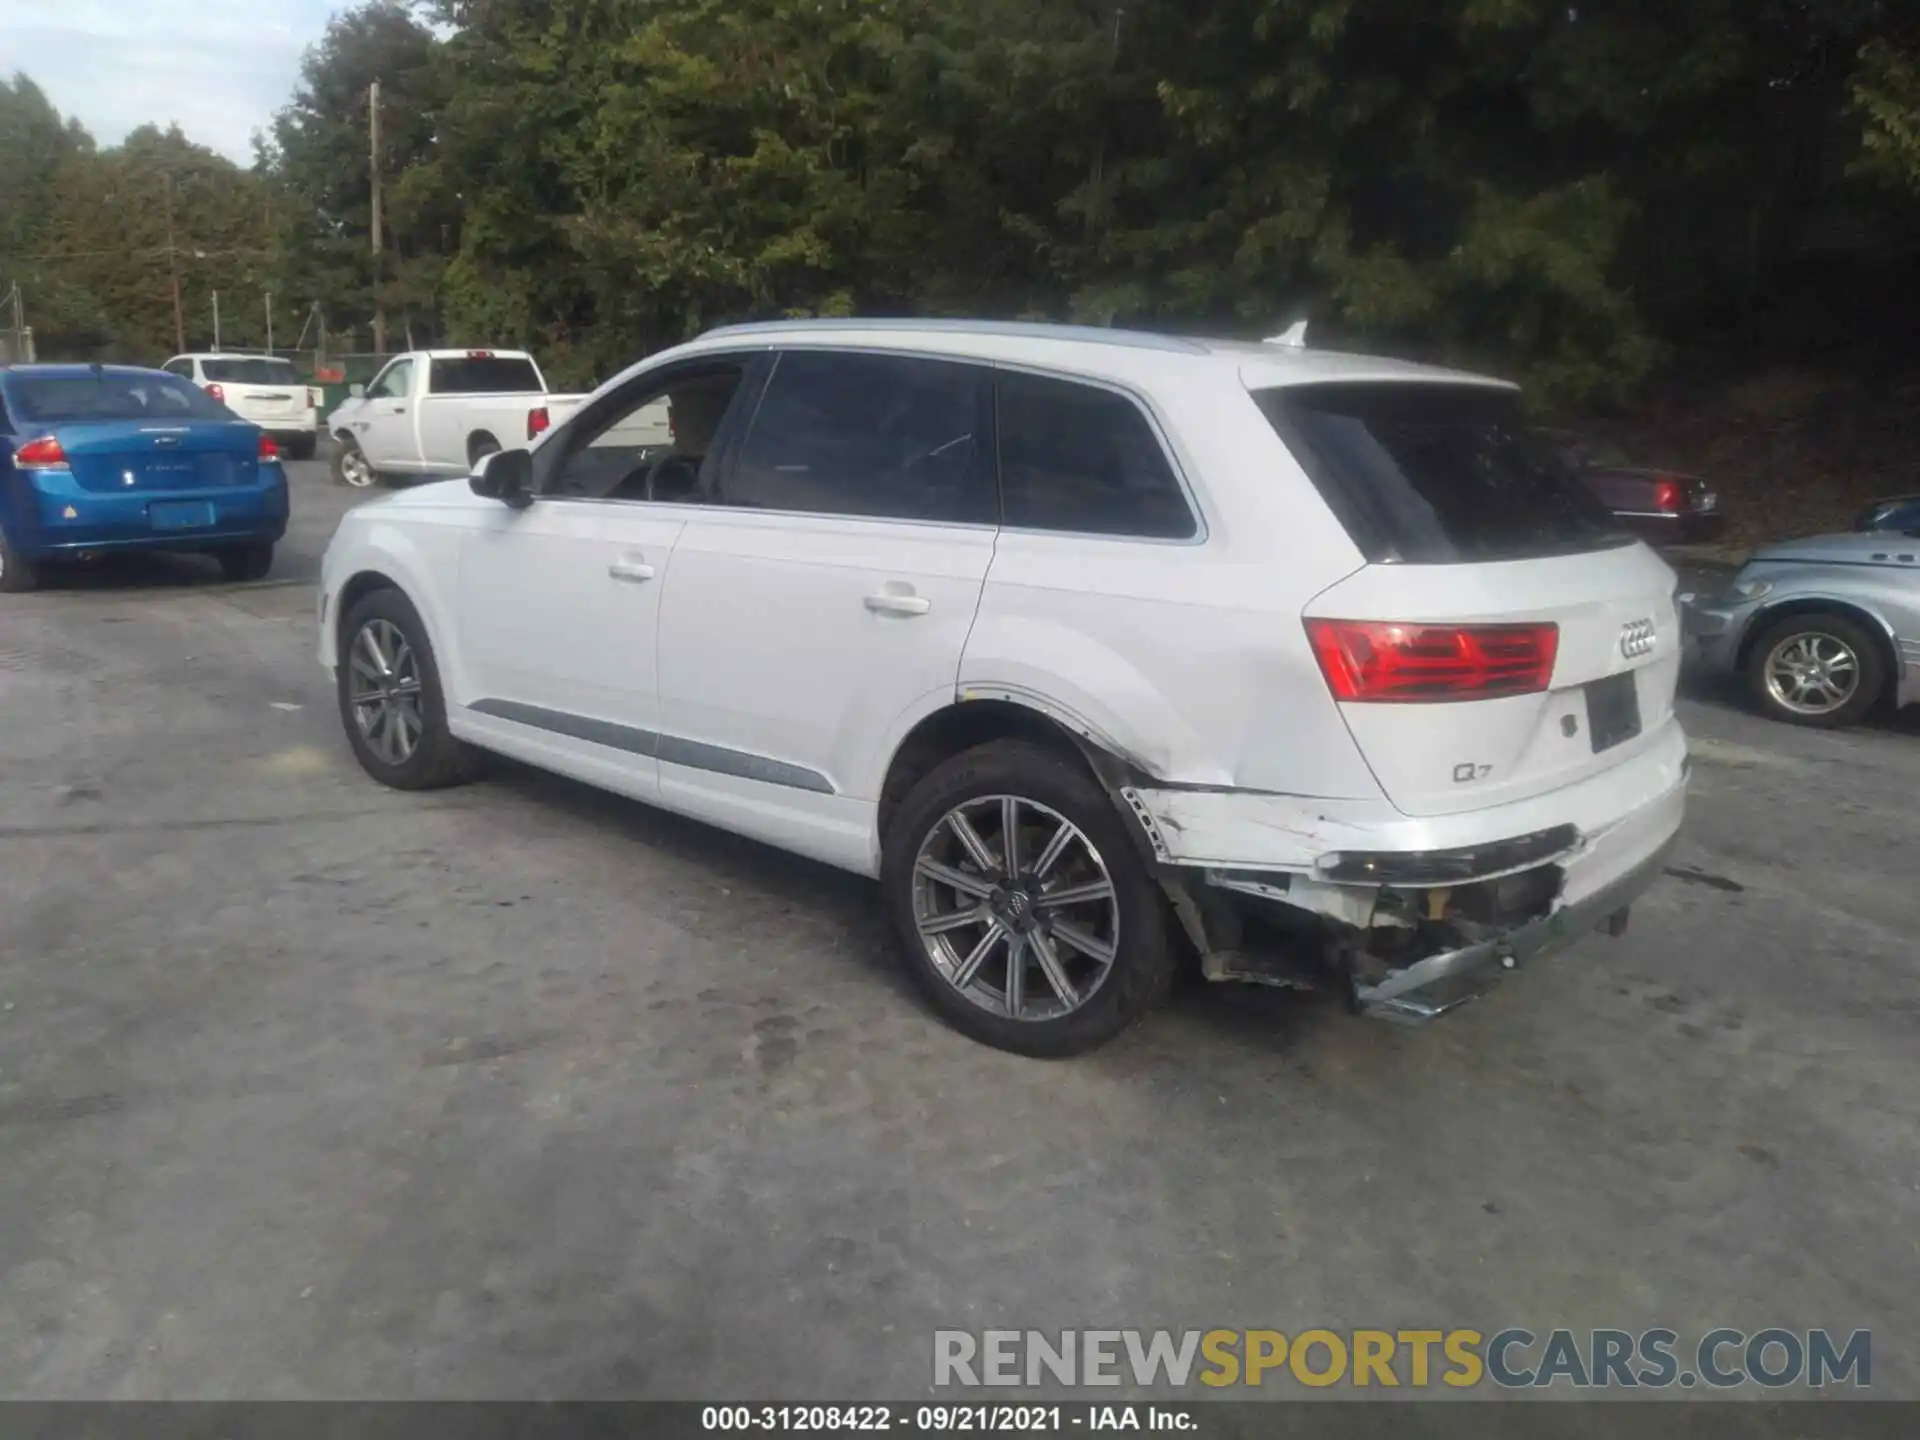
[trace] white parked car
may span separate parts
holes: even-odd
[[[1361,1010],[1430,1019],[1518,964],[1602,925],[1617,934],[1682,824],[1688,752],[1672,706],[1680,656],[1672,574],[1526,435],[1512,386],[1460,373],[1301,349],[1019,324],[845,321],[725,328],[625,371],[534,449],[492,455],[468,483],[420,487],[349,513],[324,557],[320,647],[352,749],[371,776],[401,789],[449,785],[494,750],[878,879],[908,969],[945,1017],[981,1041],[1030,1054],[1069,1054],[1110,1038],[1165,993],[1180,949],[1196,949],[1209,978],[1340,986]],[[665,401],[671,443],[651,437]]]
[[[290,359],[244,352],[208,352],[182,355],[169,360],[162,368],[199,386],[235,414],[266,431],[287,454],[296,459],[309,459],[316,453],[322,392],[301,379]]]
[[[327,417],[327,428],[334,441],[333,474],[338,482],[362,489],[391,476],[465,477],[479,458],[507,447],[526,445],[576,408],[585,396],[548,394],[544,378],[530,355],[520,351],[438,350],[405,353],[394,358],[364,387],[354,386],[351,398]]]

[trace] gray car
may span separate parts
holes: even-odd
[[[1678,596],[1690,651],[1707,670],[1741,675],[1761,712],[1784,722],[1833,728],[1857,722],[1879,702],[1895,706],[1920,703],[1920,534],[1879,532],[1822,535],[1760,548],[1721,592]]]

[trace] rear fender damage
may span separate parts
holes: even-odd
[[[1143,847],[1208,980],[1338,992],[1355,1011],[1417,1024],[1452,1009],[1531,956],[1599,927],[1621,934],[1632,894],[1644,886],[1644,864],[1633,887],[1620,883],[1573,906],[1565,902],[1566,868],[1587,843],[1572,825],[1472,848],[1401,849],[1423,826],[1398,815],[1378,826],[1331,819],[1309,799],[1281,797],[1251,808],[1244,793],[1121,785],[1114,798],[1138,819]]]

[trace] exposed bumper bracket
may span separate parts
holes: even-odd
[[[1355,984],[1353,998],[1360,1012],[1406,1023],[1422,1024],[1480,995],[1494,980],[1524,964],[1560,951],[1597,928],[1615,936],[1625,933],[1629,905],[1658,878],[1672,851],[1672,839],[1606,887],[1511,932],[1483,942],[1428,957],[1391,973],[1374,985]]]

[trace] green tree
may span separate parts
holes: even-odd
[[[377,300],[390,317],[394,338],[425,342],[437,333],[438,288],[446,260],[457,248],[461,216],[456,186],[444,186],[435,151],[437,115],[442,102],[436,40],[400,0],[371,0],[332,19],[323,38],[305,57],[296,94],[275,119],[271,138],[262,145],[257,168],[269,179],[279,198],[282,285],[303,304],[318,302],[334,331],[353,331],[369,344]],[[380,82],[380,169],[383,181],[384,261],[377,275],[371,244],[372,194],[369,96],[374,81]]]

